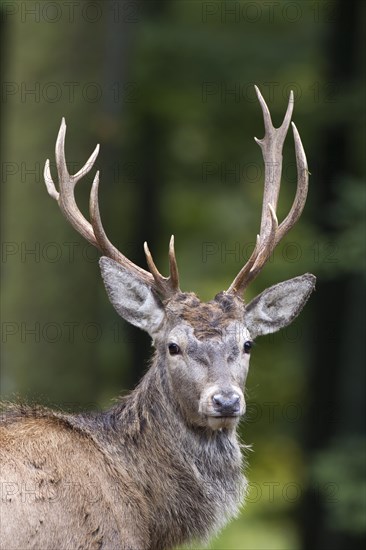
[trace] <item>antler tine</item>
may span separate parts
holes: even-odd
[[[262,109],[264,124],[265,129],[265,133],[266,133],[270,132],[273,126],[272,123],[271,115],[267,105],[259,89],[255,84],[254,86],[258,100]],[[256,138],[255,139],[257,142],[261,141]]]
[[[158,270],[154,262],[150,251],[146,241],[144,244],[144,250],[149,269],[153,277],[158,290],[163,297],[168,298],[175,293],[180,292],[179,283],[179,276],[177,264],[175,256],[174,245],[174,236],[172,235],[170,240],[169,249],[169,257],[170,273],[169,277],[162,276]]]
[[[285,116],[280,127],[276,129],[272,126],[271,116],[267,105],[258,88],[254,86],[262,109],[265,129],[265,136],[261,140],[254,138],[261,148],[265,167],[265,179],[260,231],[254,251],[229,288],[227,292],[236,293],[243,292],[248,284],[256,277],[263,267],[277,244],[295,223],[299,218],[305,204],[308,186],[308,171],[305,153],[296,126],[292,123],[294,137],[298,179],[296,195],[291,210],[283,222],[278,226],[276,211],[281,181],[282,165],[282,153],[284,141],[287,134],[293,110],[294,100],[293,94],[291,90]]]
[[[172,287],[178,291],[180,291],[179,284],[179,275],[177,263],[175,255],[174,240],[174,235],[172,235],[170,240],[169,247],[169,258],[170,276]]]
[[[284,119],[280,127],[276,129],[272,124],[271,118],[268,107],[258,88],[255,87],[262,110],[263,114],[265,129],[265,134],[264,138],[260,140],[255,138],[256,143],[261,147],[263,158],[265,165],[265,179],[260,234],[267,234],[270,229],[270,223],[267,205],[270,203],[276,212],[280,187],[282,170],[282,151],[285,138],[287,134],[293,110],[294,101],[292,90],[290,94],[287,109]]]
[[[294,123],[291,123],[294,137],[297,172],[297,188],[295,198],[293,204],[289,213],[283,222],[279,226],[276,238],[275,246],[297,222],[300,217],[306,202],[308,187],[309,174],[306,156],[299,133]]]
[[[59,200],[59,193],[56,189],[55,185],[53,181],[50,169],[50,162],[48,158],[45,163],[44,172],[44,178],[47,189],[48,192],[51,197],[57,201]]]
[[[48,192],[52,198],[57,201],[62,212],[66,218],[79,233],[94,246],[101,249],[96,239],[91,225],[85,218],[80,211],[76,203],[74,195],[74,188],[76,183],[80,180],[82,176],[88,173],[92,168],[99,151],[99,145],[97,145],[94,151],[83,168],[74,175],[70,175],[67,168],[65,156],[65,145],[66,125],[65,120],[63,117],[62,120],[56,142],[55,153],[60,192],[57,191],[51,175],[49,158],[45,163],[44,176]]]
[[[91,223],[85,219],[75,202],[74,189],[77,182],[92,169],[99,152],[99,144],[95,149],[83,167],[75,175],[70,175],[67,168],[65,153],[66,122],[63,117],[57,138],[55,152],[59,186],[58,192],[51,175],[49,158],[45,163],[44,176],[48,192],[58,203],[63,214],[75,229],[94,246],[107,256],[113,259],[155,289],[164,299],[179,291],[179,283],[178,270],[174,250],[174,238],[171,239],[169,254],[170,269],[171,273],[169,278],[163,277],[157,270],[146,244],[145,250],[151,274],[135,264],[120,252],[109,240],[104,230],[101,220],[98,201],[99,171],[97,171],[93,181],[90,197],[90,202],[89,206]]]

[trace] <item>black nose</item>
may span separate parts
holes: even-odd
[[[227,394],[218,393],[213,396],[212,399],[215,411],[220,414],[224,416],[225,415],[232,415],[239,412],[240,408],[240,397],[237,393],[233,393]]]

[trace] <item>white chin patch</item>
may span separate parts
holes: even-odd
[[[214,417],[208,416],[207,419],[207,426],[213,430],[220,430],[224,428],[228,429],[232,429],[233,428],[237,425],[239,418],[240,417]]]

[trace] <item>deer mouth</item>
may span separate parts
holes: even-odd
[[[215,418],[234,418],[239,417],[242,415],[238,412],[233,412],[235,413],[223,414],[215,414],[215,413],[208,415],[208,417]]]
[[[220,430],[224,428],[231,429],[235,428],[238,423],[240,416],[241,415],[237,413],[223,416],[225,415],[212,414],[206,417],[207,419],[207,426],[213,430]]]

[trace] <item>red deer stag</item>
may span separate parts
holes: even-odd
[[[84,167],[73,176],[68,173],[64,149],[66,124],[62,121],[56,144],[56,157],[59,191],[55,187],[47,160],[45,167],[45,179],[48,191],[74,228],[102,253],[100,268],[109,299],[118,313],[127,321],[149,333],[156,350],[149,369],[137,387],[108,411],[94,414],[66,414],[38,407],[11,406],[2,415],[0,441],[2,487],[1,542],[3,549],[66,549],[164,550],[183,543],[207,539],[237,514],[245,493],[246,483],[236,428],[245,410],[244,389],[253,339],[258,336],[274,332],[287,325],[300,313],[315,285],[315,276],[305,274],[270,287],[246,305],[242,298],[245,288],[260,272],[277,244],[298,220],[305,204],[308,184],[308,172],[305,154],[297,129],[292,122],[298,178],[295,200],[287,216],[278,226],[276,211],[281,179],[282,151],[293,110],[292,92],[281,128],[274,128],[267,105],[256,87],[264,118],[265,137],[257,142],[262,150],[265,167],[264,194],[260,230],[253,253],[227,290],[221,292],[210,302],[202,303],[195,294],[181,292],[172,236],[169,249],[170,274],[167,278],[160,274],[145,242],[144,246],[149,272],[135,265],[111,244],[102,227],[98,204],[98,171],[92,184],[89,223],[80,212],[74,198],[74,186],[91,169],[98,154],[98,145]]]

